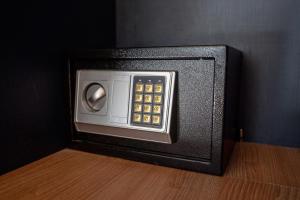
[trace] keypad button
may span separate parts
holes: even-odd
[[[147,103],[152,103],[152,95],[148,94],[147,93],[144,97],[144,102]]]
[[[135,103],[134,106],[134,112],[141,112],[142,110],[142,104],[139,104]]]
[[[145,114],[143,116],[143,122],[146,123],[150,123],[151,121],[151,115]]]
[[[159,83],[160,84],[155,84],[154,88],[154,92],[157,93],[162,93],[163,91],[163,84]]]
[[[154,105],[153,108],[153,113],[158,114],[162,113],[161,112],[161,106],[159,105]]]
[[[151,113],[152,106],[148,104],[146,104],[145,103],[143,112],[146,113]]]
[[[160,125],[161,121],[161,117],[158,115],[153,115],[152,118],[152,124],[159,125]]]
[[[141,121],[141,114],[134,113],[133,117],[133,121],[137,123],[140,123]]]
[[[161,104],[162,102],[162,95],[154,95],[154,103]]]
[[[135,102],[142,102],[143,100],[143,95],[141,94],[135,94]]]
[[[146,84],[145,85],[145,92],[148,93],[152,93],[153,91],[153,84],[148,83]]]
[[[145,85],[141,83],[137,83],[135,87],[135,91],[138,92],[143,92],[144,86]]]

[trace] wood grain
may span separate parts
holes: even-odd
[[[296,149],[248,143],[239,143],[236,147],[233,156],[225,174],[221,177],[142,163],[67,149],[61,151],[6,174],[0,177],[0,199],[96,199],[199,199],[300,199],[300,150]]]
[[[225,176],[235,177],[258,182],[267,183],[279,184],[289,186],[293,186],[300,187],[300,149],[294,148],[281,147],[269,145],[264,145],[252,143],[241,143],[237,145],[234,152],[230,163],[225,174]]]

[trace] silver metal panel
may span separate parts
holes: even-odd
[[[165,143],[172,143],[170,132],[172,109],[175,80],[175,72],[163,72],[141,71],[120,71],[98,70],[78,70],[76,77],[75,112],[74,120],[77,131],[84,132],[121,137]],[[133,89],[133,78],[136,76],[163,76],[165,79],[165,89],[162,122],[162,126],[158,128],[156,127],[136,126],[131,124],[131,102],[133,97],[132,93]],[[86,99],[86,88],[93,83],[100,84],[104,88],[106,95],[106,100],[105,105],[98,111],[88,109]]]
[[[110,121],[112,122],[121,123],[127,123],[128,112],[129,102],[130,82],[125,80],[114,80],[113,83],[113,89],[111,101],[111,117]]]
[[[98,134],[103,135],[118,137],[147,141],[163,143],[172,143],[172,140],[169,134],[165,134],[154,132],[145,131],[139,130],[135,130],[123,128],[105,126],[82,123],[76,123],[76,127],[78,131],[79,131]]]

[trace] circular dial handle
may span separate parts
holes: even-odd
[[[101,84],[97,83],[93,83],[89,85],[88,86],[85,93],[85,98],[88,106],[92,111],[97,112],[95,111],[100,111],[103,106],[105,105],[106,99],[106,93],[104,88]]]

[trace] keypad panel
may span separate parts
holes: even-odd
[[[140,126],[158,128],[162,128],[163,110],[164,103],[165,85],[165,76],[135,76],[133,79],[132,103],[131,120],[131,124],[136,126]]]

